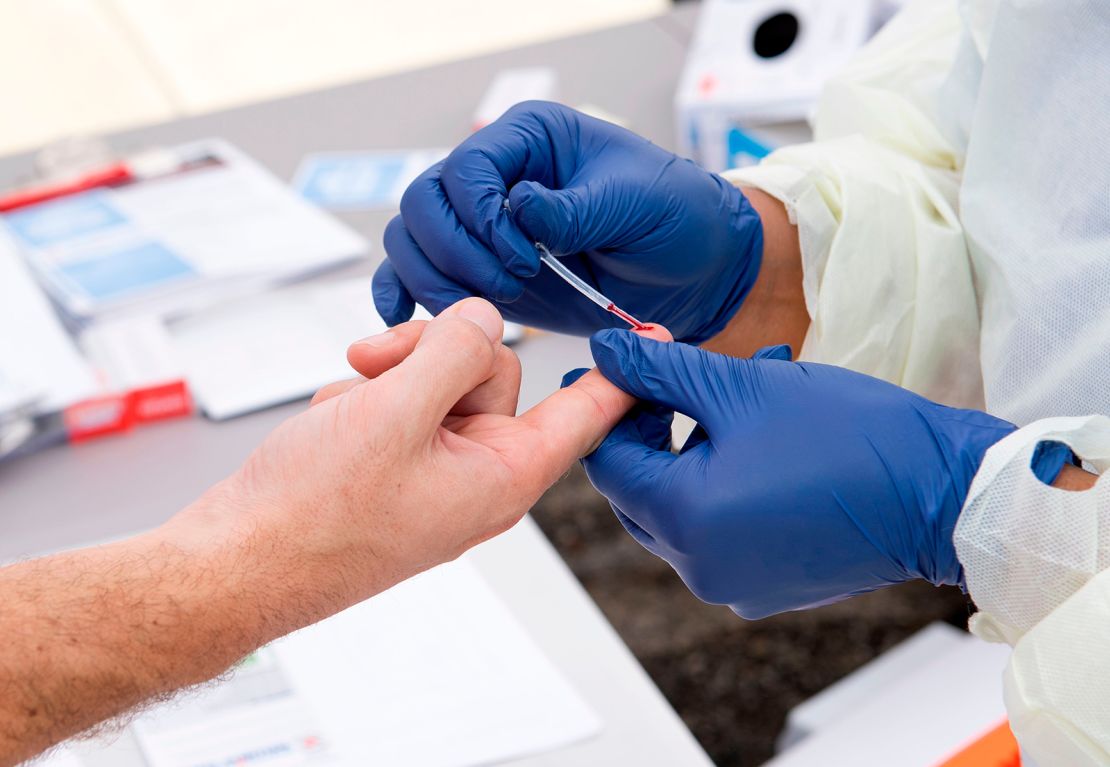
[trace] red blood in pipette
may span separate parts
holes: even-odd
[[[635,330],[639,331],[652,329],[651,327],[640,322],[629,314],[618,307],[611,302],[607,307],[607,311],[616,315],[625,321]]]

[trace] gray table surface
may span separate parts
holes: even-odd
[[[113,147],[124,152],[216,135],[231,140],[287,180],[303,156],[312,151],[406,148],[453,145],[467,135],[473,110],[493,76],[504,67],[552,66],[559,72],[559,98],[570,105],[593,103],[626,120],[630,126],[664,146],[673,145],[672,99],[694,16],[689,8],[649,21],[473,59],[120,133],[107,138]],[[269,430],[305,405],[299,403],[219,424],[195,418],[147,427],[126,436],[78,446],[57,448],[0,467],[0,560],[122,536],[160,523],[238,465]],[[472,559],[531,635],[605,721],[602,735],[569,748],[513,762],[518,765],[709,765],[704,752],[529,518],[509,533],[474,550]],[[556,388],[563,371],[591,363],[583,340],[548,335],[529,340],[518,349],[525,372],[521,404],[526,407]],[[379,259],[386,213],[344,214],[344,218],[369,238]],[[109,752],[86,757],[90,764],[143,764],[126,737]],[[30,155],[0,159],[0,187],[30,175]]]

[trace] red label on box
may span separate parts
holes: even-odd
[[[108,395],[76,403],[67,408],[62,415],[70,441],[77,442],[104,435],[125,431],[131,427],[131,412],[124,395]]]
[[[63,419],[70,441],[78,442],[105,435],[123,432],[135,425],[189,415],[192,411],[192,402],[185,381],[178,380],[162,384],[135,389],[126,393],[107,395],[76,403],[64,410]]]
[[[128,395],[129,405],[134,423],[140,424],[188,415],[192,410],[191,400],[185,381],[175,381],[169,383],[132,390]]]

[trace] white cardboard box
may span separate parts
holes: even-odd
[[[971,742],[998,726],[1006,718],[1002,695],[1002,674],[1011,652],[1007,645],[989,644],[970,636],[953,644],[942,632],[928,631],[926,638],[896,652],[892,663],[880,661],[877,673],[868,666],[832,688],[826,703],[839,702],[839,708],[819,703],[803,713],[801,719],[819,723],[819,728],[768,763],[766,767],[826,767],[830,765],[851,765],[855,767],[936,767]]]
[[[808,117],[825,81],[867,40],[876,26],[877,3],[873,0],[705,0],[675,99],[679,152],[714,172],[757,161],[763,154],[758,126],[797,121]],[[797,22],[796,37],[780,54],[768,57],[767,45],[787,42],[780,34],[767,33],[769,23],[787,14]]]

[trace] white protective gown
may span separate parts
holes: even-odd
[[[1110,0],[919,0],[909,4],[825,90],[815,117],[815,142],[776,151],[759,166],[728,173],[734,183],[759,187],[783,201],[800,229],[806,303],[813,323],[799,357],[874,374],[947,404],[981,408],[1024,427],[991,449],[975,479],[954,536],[971,595],[980,609],[970,625],[976,635],[1015,646],[1003,683],[1011,723],[1028,762],[1044,767],[1110,764],[1110,479],[1078,494],[1045,486],[1028,470],[1032,450],[1042,438],[1065,442],[1099,474],[1110,466],[1110,313]]]

